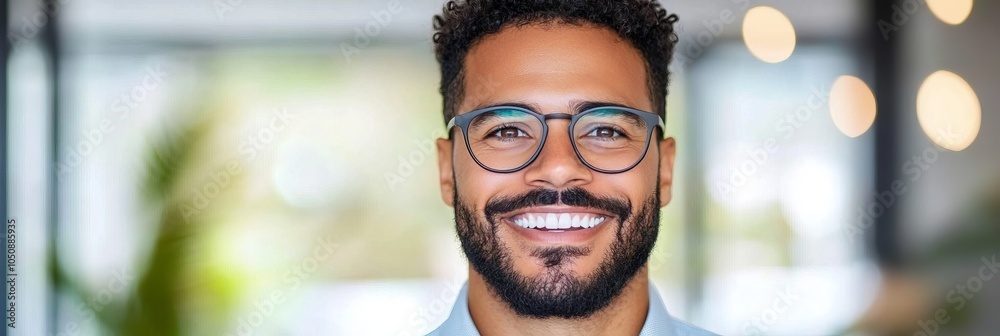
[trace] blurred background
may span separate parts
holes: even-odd
[[[7,43],[3,47],[1,170],[5,218],[16,226],[16,299],[16,327],[5,329],[11,335],[424,335],[445,320],[468,271],[454,232],[452,210],[440,201],[433,140],[443,135],[438,68],[432,52],[431,18],[444,4],[438,0],[353,1],[349,0],[10,0],[0,8]],[[664,6],[681,17],[668,104],[667,133],[679,141],[675,200],[662,210],[661,234],[648,266],[671,314],[725,335],[996,335],[1000,322],[1000,279],[994,280],[1000,248],[1000,120],[995,110],[1000,104],[999,2],[983,0],[665,0]]]

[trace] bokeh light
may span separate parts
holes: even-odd
[[[850,137],[854,138],[863,134],[873,125],[877,112],[877,104],[874,94],[867,84],[859,78],[852,76],[841,76],[835,81],[830,93],[830,113],[834,123],[841,132]]]
[[[963,23],[970,15],[974,4],[974,0],[927,0],[927,4],[933,14],[940,20],[951,25],[958,25]]]
[[[928,137],[936,144],[946,149],[954,151],[961,151],[971,145],[979,133],[982,115],[980,102],[972,86],[959,75],[945,70],[940,70],[928,76],[919,89],[917,99],[917,115],[920,126]]]
[[[743,38],[746,45],[753,55],[764,62],[773,63],[779,63],[790,57],[795,48],[796,42],[796,35],[795,30],[787,16],[775,8],[767,6],[759,6],[748,10],[743,22]]]

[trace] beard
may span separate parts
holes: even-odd
[[[476,216],[472,208],[463,202],[456,189],[454,199],[457,232],[464,252],[471,265],[484,279],[492,293],[503,301],[519,316],[535,318],[586,318],[606,308],[619,296],[630,281],[647,262],[656,240],[659,224],[659,190],[655,191],[634,214],[631,203],[624,199],[597,196],[579,187],[559,191],[536,189],[520,195],[494,198],[486,203],[483,217]],[[596,208],[616,215],[618,224],[615,228],[615,238],[596,270],[590,276],[582,276],[567,268],[573,258],[588,255],[591,248],[574,246],[540,247],[530,251],[530,256],[541,259],[544,269],[538,276],[524,276],[515,270],[511,249],[497,235],[501,215],[521,208],[556,204],[560,202],[565,205]]]

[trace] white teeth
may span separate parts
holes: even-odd
[[[567,229],[571,227],[572,223],[572,222],[571,218],[569,214],[564,213],[559,216],[559,220],[558,227],[560,229]]]
[[[554,214],[548,214],[545,219],[545,228],[548,229],[557,229],[558,227],[558,219],[556,215]]]
[[[549,213],[547,214],[526,214],[514,220],[514,224],[524,228],[542,228],[551,230],[575,228],[592,228],[605,221],[606,217],[598,217],[591,215],[572,215],[568,213]]]

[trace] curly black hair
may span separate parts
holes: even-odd
[[[464,59],[470,49],[485,36],[499,32],[503,28],[553,22],[579,25],[587,23],[611,29],[639,50],[644,57],[647,69],[648,86],[654,112],[665,117],[666,94],[670,76],[668,66],[678,39],[673,25],[679,18],[674,14],[668,15],[656,0],[452,0],[445,4],[442,14],[433,16],[435,33],[433,37],[436,57],[440,65],[441,75],[440,91],[444,100],[444,118],[446,122],[457,113],[456,109],[464,94]]]

